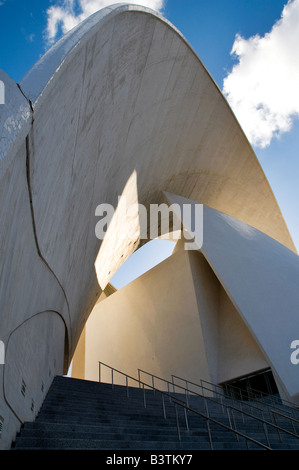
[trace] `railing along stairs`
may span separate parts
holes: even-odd
[[[259,397],[259,393],[263,396],[263,392],[255,391],[255,395],[252,394],[252,389],[249,391],[230,385],[225,385],[225,389],[218,385],[205,380],[201,380],[199,385],[193,382],[177,376],[172,375],[172,381],[173,387],[176,387],[175,378],[185,383],[185,387],[187,391],[190,391],[190,386],[195,387],[201,391],[198,395],[206,396],[212,392],[214,402],[222,403],[223,400],[234,404],[235,407],[239,408],[241,412],[246,409],[251,411],[251,413],[256,413],[263,416],[267,412],[272,418],[273,424],[276,424],[277,418],[281,417],[291,424],[295,435],[299,435],[299,409],[291,402],[275,397],[268,396],[264,393],[264,399]],[[228,390],[233,390],[233,393],[228,393]],[[240,399],[235,398],[238,395]]]
[[[257,405],[245,403],[239,400],[232,400],[231,398],[229,403],[225,402],[225,396],[219,392],[215,393],[215,384],[202,380],[200,385],[177,376],[172,375],[172,383],[166,380],[138,368],[138,377],[140,378],[142,373],[150,377],[153,388],[156,379],[167,384],[168,390],[172,387],[174,394],[176,388],[184,392],[187,408],[189,405],[191,395],[202,398],[207,416],[210,416],[209,404],[218,405],[218,409],[221,409],[223,414],[226,413],[229,426],[237,431],[235,415],[241,415],[243,424],[248,419],[258,422],[262,425],[268,447],[271,447],[269,436],[269,429],[276,429],[280,442],[283,442],[283,435],[287,435],[299,440],[299,436],[297,429],[299,425],[299,420],[290,415],[291,411],[282,412],[276,408],[270,408],[266,402],[265,405],[268,409],[268,413],[272,418],[272,422],[264,418],[264,409]],[[284,420],[292,425],[293,431],[284,428],[277,424],[278,417],[284,418]],[[187,387],[191,385],[201,389],[202,393],[196,392]],[[175,379],[179,379],[184,382],[186,386],[184,387],[175,383]],[[288,408],[293,411],[296,409],[290,406],[290,402],[288,402]],[[212,385],[212,388],[203,385],[203,383]],[[245,408],[250,408],[250,412],[245,410]],[[215,396],[210,396],[212,392]],[[257,414],[253,414],[254,410]],[[216,398],[218,394],[218,399]]]
[[[166,400],[173,405],[176,422],[178,440],[181,441],[181,434],[182,430],[179,418],[178,410],[183,411],[185,431],[190,432],[190,416],[200,416],[206,423],[207,434],[211,449],[214,448],[213,438],[211,430],[211,425],[215,426],[233,434],[236,441],[245,440],[248,449],[254,447],[268,450],[272,449],[269,437],[269,429],[275,429],[281,443],[283,439],[283,435],[291,436],[292,438],[299,439],[296,427],[299,426],[299,421],[294,417],[290,415],[289,411],[283,411],[276,409],[271,409],[272,417],[272,421],[270,421],[263,416],[263,410],[257,406],[252,404],[250,406],[250,411],[244,409],[244,403],[236,403],[237,400],[226,402],[224,394],[219,392],[215,393],[210,387],[217,388],[212,384],[207,382],[203,386],[203,382],[199,385],[177,376],[172,375],[172,382],[142,370],[138,368],[138,379],[116,369],[99,361],[99,380],[101,383],[102,372],[102,368],[110,369],[111,375],[111,385],[113,390],[115,383],[115,375],[117,374],[123,377],[125,381],[127,393],[127,397],[130,398],[130,382],[132,388],[139,388],[143,390],[143,406],[147,408],[146,390],[148,389],[160,394],[162,407],[163,416],[166,421],[168,417],[165,404]],[[236,419],[236,415],[240,415],[243,421],[250,419],[262,426],[265,438],[265,443],[237,429]],[[279,416],[290,420],[293,426],[293,431],[282,428],[276,421]],[[211,409],[212,402],[214,407],[218,407],[226,417],[225,423],[212,416]],[[191,405],[191,397],[198,397],[204,404],[204,412]],[[149,383],[141,379],[141,374],[144,374],[151,379]],[[185,386],[175,383],[175,379],[185,382]],[[193,391],[195,386],[201,389],[202,393]],[[163,387],[157,387],[157,381],[163,383]],[[253,414],[253,410],[259,414],[259,416]],[[189,388],[192,384],[192,390]],[[178,388],[180,393],[176,392]]]

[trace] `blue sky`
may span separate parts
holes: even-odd
[[[277,199],[296,246],[299,252],[299,219],[297,206],[299,199],[299,93],[297,85],[299,81],[299,0],[201,0],[140,0],[135,3],[144,4],[158,10],[180,30],[197,53],[230,103],[250,140]],[[0,68],[18,82],[27,71],[62,34],[78,21],[105,4],[112,3],[107,0],[0,0],[0,37],[1,43]],[[156,258],[149,246],[143,250],[149,254],[145,258],[148,268],[163,258],[165,251],[173,249],[165,242],[155,242]],[[136,270],[142,265],[141,252],[130,260],[129,280],[138,274]],[[124,284],[123,276],[128,276],[127,270],[114,282],[119,287]]]

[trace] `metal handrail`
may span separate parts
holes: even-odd
[[[282,412],[280,408],[275,409],[267,403],[264,405],[268,407],[268,412],[274,416],[275,420],[275,426],[274,424],[263,419],[263,421],[273,427],[276,427],[279,434],[279,430],[291,435],[294,437],[299,438],[298,434],[295,428],[294,423],[299,423],[299,421],[291,416],[287,416]],[[193,382],[185,379],[178,376],[172,375],[172,382],[174,386],[182,388],[180,385],[174,383],[173,378],[175,377],[185,382],[186,384],[186,388],[189,392],[188,383],[196,386],[202,389],[202,396],[205,397],[203,390],[207,390],[223,397],[223,391],[221,387],[205,380],[200,380],[215,387],[221,388],[222,394],[210,388],[204,387],[202,384],[200,385]],[[276,419],[274,415],[277,415],[286,419],[292,422],[294,433],[291,432],[277,425]],[[243,406],[260,411],[263,415],[263,410],[258,406],[251,403],[243,402]],[[212,397],[208,397],[209,399],[214,401],[223,407],[224,406],[232,406],[230,405],[225,405],[221,400],[221,403]],[[241,409],[236,408],[240,413],[244,413],[248,414],[242,408],[242,402],[237,402],[241,407]],[[262,420],[258,417],[254,415],[251,417]],[[190,392],[200,396],[201,395],[193,391]],[[235,399],[230,399],[236,403]],[[289,414],[290,412],[283,410],[285,412]]]
[[[174,375],[172,375],[172,378],[176,378],[185,382],[200,388],[203,389],[203,388],[217,394],[225,397],[225,395],[223,392],[223,388],[220,386],[216,384],[209,382],[205,380],[201,379],[201,381],[221,390],[221,392],[216,391],[211,388],[203,387],[202,382],[201,385],[200,385],[184,378]],[[299,420],[290,416],[287,416],[283,413],[291,414],[291,411],[290,411],[276,407],[275,406],[276,410],[281,410],[279,411],[273,411],[273,405],[270,409],[271,412],[274,412],[286,418],[296,422],[299,423]],[[252,403],[242,402],[247,405],[246,406],[260,410],[257,405],[258,404],[254,405]],[[227,398],[232,400],[236,402],[238,400],[234,399],[236,398],[226,397]],[[270,407],[270,403],[264,403],[265,406]],[[236,387],[233,387],[238,390],[240,390]],[[176,383],[175,386],[179,386]],[[262,401],[261,404],[263,404]]]
[[[280,397],[274,397],[272,394],[271,396],[260,390],[255,389],[251,387],[249,387],[245,390],[243,390],[231,384],[224,384],[226,389],[227,388],[228,388],[239,391],[241,396],[244,394],[250,399],[251,397],[249,391],[254,393],[254,395],[259,394],[262,399],[267,397],[273,402],[275,402],[281,404],[286,407],[291,409],[293,411],[299,411],[299,410],[298,406],[290,401]],[[216,384],[214,384],[205,380],[202,380],[205,382],[216,387],[223,389],[220,385]],[[259,396],[255,396],[256,399]],[[181,379],[184,380],[186,379]]]
[[[268,412],[283,417],[288,420],[292,422],[294,432],[295,433],[291,435],[295,435],[298,439],[299,437],[293,423],[299,424],[299,420],[291,416],[287,416],[283,413],[292,413],[286,410],[282,410],[279,408],[273,409],[273,404],[272,406],[267,403],[263,404],[268,408]],[[220,388],[222,393],[218,392],[212,388],[208,388],[183,378],[172,374],[172,379],[176,378],[185,382],[186,386],[188,383],[197,387],[207,390],[217,394],[222,397],[226,395],[223,394],[223,390],[219,385],[211,383],[205,380],[201,379],[201,382],[204,382],[215,387]],[[256,410],[261,411],[263,410],[257,406],[251,403],[243,402],[243,405]],[[290,433],[276,424],[275,424],[278,428],[285,432]],[[174,386],[182,388],[181,386],[172,382]],[[235,402],[237,400],[229,398]],[[221,401],[221,407],[223,404]],[[241,409],[240,412],[244,412]],[[191,391],[195,394],[196,392]],[[187,386],[186,389],[189,390]],[[273,425],[272,423],[269,424]],[[203,395],[204,397],[204,392]]]
[[[235,437],[236,435],[238,441],[240,436],[245,439],[248,449],[248,441],[252,442],[257,445],[267,450],[273,450],[270,446],[264,444],[239,431],[220,422],[202,413],[197,410],[191,408],[184,403],[180,400],[173,397],[170,393],[162,391],[135,378],[104,363],[99,360],[99,382],[101,382],[101,366],[111,369],[112,373],[111,377],[113,381],[113,371],[114,371],[126,377],[126,381],[127,395],[129,398],[128,387],[128,379],[132,380],[143,386],[143,392],[145,386],[151,389],[160,393],[162,397],[166,396],[171,399],[171,401],[174,405],[175,409],[177,429],[178,435],[178,439],[181,440],[180,430],[178,416],[176,407],[179,406],[183,408],[185,413],[185,419],[187,416],[187,411],[195,414],[205,419],[207,424],[208,433],[210,444],[211,449],[213,449],[211,434],[209,424],[211,422],[229,431],[234,433]],[[166,418],[166,413],[163,399],[163,409],[165,420]],[[188,421],[186,423],[187,430],[189,430]],[[145,401],[145,393],[143,393],[144,396]],[[111,384],[113,389],[113,382],[112,384]]]
[[[299,424],[299,420],[291,416],[286,416],[284,413],[291,414],[291,411],[285,410],[281,410],[281,408],[275,407],[267,403],[260,403],[268,408],[268,412],[283,417],[288,420],[292,422],[293,427],[296,437],[299,437],[295,428],[294,423]],[[172,375],[172,381],[174,377],[181,380],[187,384],[195,385],[197,387],[207,390],[221,396],[221,397],[226,396],[223,394],[223,390],[220,386],[206,380],[201,379],[201,382],[204,382],[215,387],[220,388],[222,393],[216,391],[210,388],[205,387],[189,380],[183,378],[176,375]],[[243,402],[244,406],[260,411],[264,411],[258,407],[258,404],[253,405],[252,403]],[[236,399],[228,398],[232,400],[236,403]],[[173,384],[177,387],[181,387],[177,384]],[[286,432],[288,432],[284,428],[280,428]],[[221,401],[221,407],[223,404]],[[187,388],[188,391],[188,385]],[[191,392],[194,393],[196,392]],[[276,422],[276,417],[275,420]]]
[[[245,411],[235,407],[231,405],[221,403],[221,406],[231,410],[236,411],[240,413],[256,420],[263,423],[264,430],[269,446],[270,444],[268,438],[267,432],[265,428],[267,425],[275,428],[280,436],[279,432],[281,431],[294,437],[298,439],[299,437],[298,435],[281,427],[266,420],[257,416],[251,414]],[[164,382],[180,388],[189,392],[191,391],[186,388],[168,381],[167,380],[150,373],[141,369],[138,369],[138,376],[140,379],[140,371],[150,376],[158,379]],[[214,403],[220,404],[211,397],[207,397],[198,393],[192,391],[192,393],[203,398],[206,400],[214,401],[212,402]],[[274,410],[273,413],[277,413]],[[193,385],[198,385],[197,383]],[[152,382],[154,384],[153,379]],[[207,411],[208,415],[208,408]],[[181,377],[176,377],[179,378]],[[185,379],[180,379],[183,380]],[[188,402],[187,405],[188,407]]]
[[[295,404],[290,401],[285,399],[286,398],[277,397],[273,395],[267,395],[265,392],[259,391],[253,388],[249,387],[248,388],[248,396],[250,400],[250,397],[253,401],[255,399],[265,405],[270,402],[271,406],[275,406],[277,409],[280,405],[284,407],[285,411],[293,415],[293,416],[298,414],[299,410],[298,405]],[[229,388],[232,388],[237,389],[239,388],[231,385],[232,384],[227,384]],[[257,395],[259,392],[260,396]],[[285,409],[288,408],[288,410]]]
[[[171,376],[177,378],[181,380],[187,384],[188,383],[200,388],[208,390],[225,397],[225,396],[224,392],[222,387],[217,384],[201,379],[201,385],[198,384],[184,378],[174,375]],[[291,419],[299,423],[297,419],[286,416],[282,413],[284,413],[292,414],[292,411],[296,410],[296,408],[291,408],[291,411],[290,411],[280,408],[276,406],[274,407],[282,412],[281,413],[276,411],[276,413],[286,417],[286,418]],[[204,382],[205,383],[221,390],[221,393],[209,388],[203,387],[202,383]],[[231,387],[241,392],[240,393],[241,398],[242,400],[242,392],[245,392],[244,391],[234,386],[228,385]],[[256,405],[252,405],[252,403],[247,403],[246,401],[246,406],[251,407],[258,409],[259,409]],[[270,403],[266,403],[260,402],[260,403],[266,405],[264,406],[270,407]],[[226,395],[226,398],[230,399],[234,401],[238,401],[234,398],[228,397]],[[275,410],[273,410],[273,405],[272,404],[271,412]],[[175,386],[179,386],[176,383]],[[243,403],[245,404],[244,400]]]
[[[279,402],[285,406],[297,411],[299,411],[299,408],[295,404],[290,401],[280,397],[279,398],[272,395],[267,394],[267,393],[260,390],[255,389],[251,387],[247,387],[247,388],[250,392],[254,392],[254,395],[259,394],[261,398],[265,398],[268,397],[271,401],[275,402]],[[238,387],[232,385],[232,384],[228,384],[227,383],[228,387],[238,389]],[[248,396],[250,396],[250,394],[248,391]],[[257,398],[259,397],[254,397]]]
[[[293,413],[295,411],[299,411],[295,406],[283,405],[285,404],[281,403],[284,407],[284,409],[280,408],[277,404],[273,405],[271,405],[266,401],[262,398],[263,401],[258,402],[268,407],[272,406],[271,411],[273,410],[273,407],[281,412],[282,414],[285,413],[293,415],[293,417],[289,416],[290,417],[285,417],[288,418],[299,423],[299,420],[295,419]],[[231,388],[240,392],[241,400],[245,392],[249,398],[249,394],[245,391],[229,384],[225,386]],[[221,390],[223,395],[223,389],[220,385],[212,383],[203,379],[201,379],[201,381]],[[195,386],[202,387],[202,385],[196,384],[190,381],[187,381],[190,383]],[[172,376],[181,380],[185,381],[187,380],[177,376]],[[246,403],[248,407],[249,406],[255,406],[251,404]],[[231,399],[236,400],[235,398],[228,397],[226,397]],[[292,403],[287,401],[286,401],[288,403]],[[290,408],[288,409],[290,410],[286,409],[285,408]]]

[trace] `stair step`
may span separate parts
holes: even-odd
[[[159,440],[127,440],[100,440],[78,439],[70,439],[48,438],[44,439],[26,438],[19,438],[16,443],[15,449],[70,449],[74,449],[123,450],[123,449],[130,450],[167,450],[171,449],[176,450],[182,449],[187,450],[210,450],[210,445],[208,441],[202,442],[179,442],[176,440],[171,441]],[[219,442],[214,444],[214,449],[246,449],[246,444],[244,443],[230,442]]]
[[[210,442],[207,430],[207,422],[204,417],[188,412],[189,433],[186,427],[184,409],[177,406],[178,418],[173,403],[166,396],[164,402],[167,419],[163,417],[163,403],[161,393],[139,388],[116,385],[112,388],[111,384],[106,384],[63,377],[55,377],[37,417],[33,423],[24,423],[12,449],[61,449],[150,450],[203,450],[210,449]],[[238,408],[241,404],[225,398],[222,403],[230,406],[230,416],[238,431],[266,445],[266,438],[262,423],[251,417],[242,416],[238,410],[232,411],[232,407]],[[210,430],[214,449],[247,449],[246,441],[241,436],[238,441],[234,433],[215,423],[210,422]],[[279,434],[275,428],[268,426],[268,436],[273,449],[299,449],[299,440],[280,431],[284,441],[280,443]],[[209,416],[226,425],[229,424],[226,408],[207,398]],[[190,405],[206,416],[205,402],[202,397],[192,396],[189,400]],[[277,424],[293,433],[293,424],[282,416],[276,416]],[[272,417],[267,408],[257,402],[259,410],[255,410],[258,417],[263,416],[271,422]],[[253,415],[253,409],[242,403],[243,409]],[[185,400],[185,394],[176,394],[175,399]],[[249,449],[257,449],[262,448],[250,442]],[[179,423],[181,442],[178,438],[177,418]],[[144,394],[146,398],[146,407],[144,407]]]

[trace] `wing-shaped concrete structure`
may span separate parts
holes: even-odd
[[[45,54],[17,85],[3,72],[0,77],[5,86],[5,104],[0,106],[0,237],[1,267],[0,290],[0,338],[5,345],[6,356],[0,380],[0,415],[3,423],[1,445],[7,448],[23,420],[33,419],[54,376],[66,372],[86,321],[99,296],[121,264],[136,250],[141,243],[137,219],[133,236],[123,236],[120,229],[127,221],[119,218],[110,237],[102,243],[95,235],[95,208],[102,203],[117,207],[119,196],[124,194],[145,207],[164,201],[163,191],[199,202],[253,227],[276,241],[270,246],[284,245],[287,259],[297,260],[294,246],[274,196],[257,159],[240,126],[217,86],[194,51],[180,33],[165,19],[155,12],[139,6],[120,4],[100,10],[66,35]]]
[[[294,372],[294,366],[290,359],[291,351],[290,347],[294,337],[294,333],[299,323],[299,297],[296,289],[299,284],[299,262],[298,255],[270,237],[237,219],[205,206],[203,212],[203,241],[200,250],[258,345],[275,375],[277,380],[285,395],[293,400],[298,402],[299,377]],[[180,206],[187,204],[196,205],[196,203],[171,195],[167,195],[170,204],[176,203]]]

